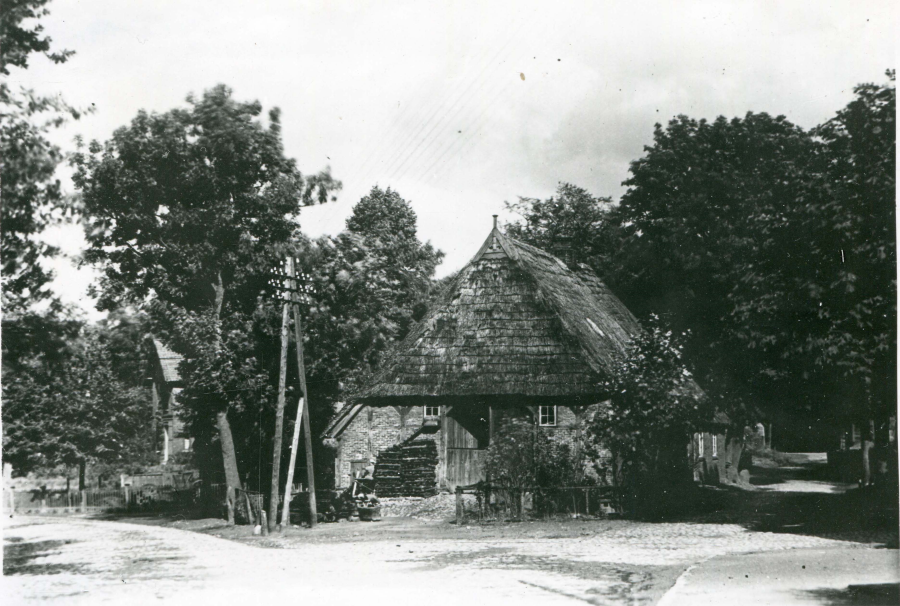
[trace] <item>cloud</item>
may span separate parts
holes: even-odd
[[[314,230],[340,230],[352,204],[375,184],[392,186],[413,203],[419,217],[420,235],[448,252],[442,274],[457,268],[474,254],[490,227],[490,216],[517,195],[548,196],[560,180],[576,183],[599,195],[621,196],[629,165],[652,140],[653,124],[683,113],[698,118],[742,115],[750,110],[782,114],[805,128],[822,122],[850,100],[855,83],[878,80],[895,59],[896,3],[892,1],[805,3],[695,1],[691,2],[479,2],[467,0],[420,3],[176,1],[141,3],[94,0],[53,4],[45,28],[59,45],[79,52],[69,63],[58,67],[39,62],[16,80],[45,92],[60,90],[75,105],[95,103],[98,111],[58,135],[67,145],[75,133],[102,140],[144,108],[160,112],[182,104],[186,95],[223,82],[235,88],[236,96],[282,107],[285,150],[306,173],[329,165],[346,186],[339,203],[303,220]]]

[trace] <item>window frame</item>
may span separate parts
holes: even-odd
[[[440,419],[440,406],[434,406],[425,405],[423,408],[423,419]],[[429,408],[437,412],[434,414],[429,415]]]
[[[698,458],[704,458],[704,434],[699,432],[698,437],[698,450],[697,452]]]
[[[711,449],[712,457],[716,458],[718,456],[717,439],[717,435],[715,434],[711,434],[712,443],[711,444]]]
[[[542,427],[556,427],[558,423],[557,405],[547,406],[542,405],[538,407],[538,425]],[[544,422],[545,415],[549,418],[550,414],[544,415],[545,409],[549,411],[552,410],[552,422]]]

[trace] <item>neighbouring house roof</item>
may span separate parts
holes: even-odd
[[[364,406],[364,404],[358,403],[353,405],[344,406],[331,421],[328,426],[321,434],[323,438],[335,438],[341,435],[346,428]]]
[[[163,378],[166,383],[181,383],[181,378],[178,371],[178,364],[182,361],[182,356],[171,350],[160,341],[154,337],[152,338],[153,348],[157,357],[162,372]]]
[[[546,252],[502,234],[495,226],[479,252],[451,281],[423,318],[387,357],[374,381],[354,398],[362,402],[400,398],[484,396],[566,397],[597,395],[599,381],[613,369],[616,359],[623,353],[632,336],[641,330],[634,316],[585,264],[571,269],[563,261]],[[338,423],[356,414],[351,406],[334,421]]]

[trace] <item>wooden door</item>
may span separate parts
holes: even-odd
[[[443,429],[445,433],[446,447],[445,480],[449,488],[453,489],[458,485],[469,485],[485,479],[483,467],[484,452],[488,444],[489,424],[486,413],[482,415],[479,411],[456,407],[447,413]]]

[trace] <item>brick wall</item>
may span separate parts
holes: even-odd
[[[424,418],[424,406],[404,407],[384,406],[376,407],[368,406],[359,411],[356,416],[348,425],[339,438],[335,459],[335,486],[343,488],[350,485],[352,462],[357,461],[365,461],[364,466],[382,450],[406,440],[422,426]],[[566,443],[574,450],[578,441],[578,421],[575,412],[569,407],[557,406],[557,426],[540,427],[552,440]],[[442,433],[440,429],[435,432],[421,434],[419,439],[431,439],[437,442],[439,455],[443,459]],[[590,412],[591,406],[582,415],[582,434],[584,420]]]
[[[349,486],[351,482],[351,462],[356,461],[367,461],[378,456],[378,452],[406,440],[422,426],[424,418],[424,406],[395,407],[391,406],[368,406],[360,410],[338,439],[338,447],[335,459],[335,485],[340,488]],[[420,438],[437,440],[440,445],[440,431],[424,434]]]

